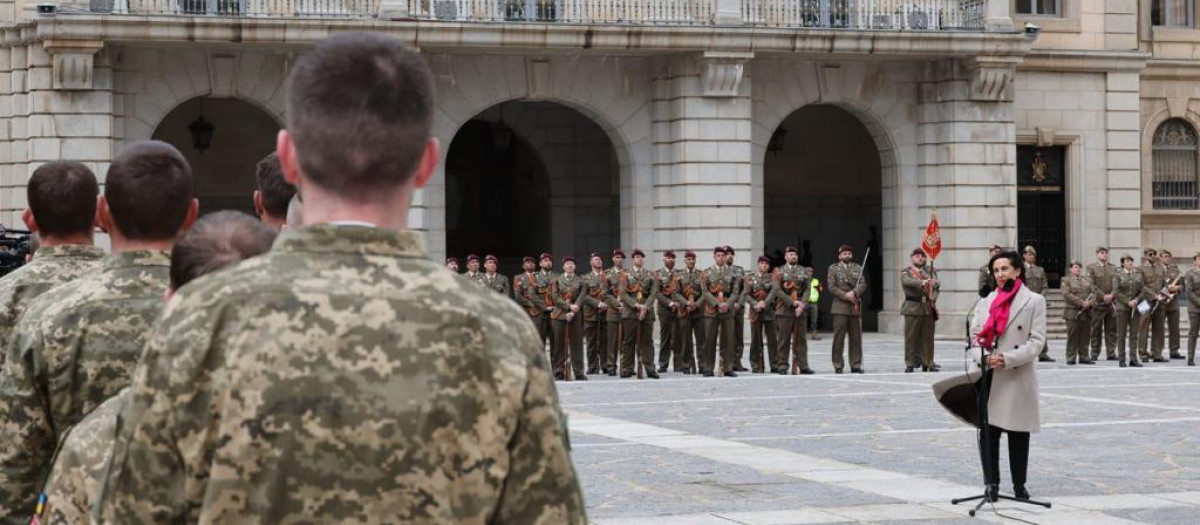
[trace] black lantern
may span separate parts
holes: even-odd
[[[215,129],[215,126],[204,118],[203,113],[203,102],[201,98],[200,105],[200,114],[194,121],[189,124],[188,128],[191,135],[193,146],[201,154],[211,146],[212,137]]]
[[[508,151],[511,145],[513,134],[512,130],[502,119],[500,122],[493,124],[492,130],[493,136],[493,150],[498,153],[503,153]]]
[[[776,129],[769,140],[767,147],[767,151],[771,153],[773,156],[777,156],[783,149],[786,140],[787,130],[781,126]]]

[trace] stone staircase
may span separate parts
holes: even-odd
[[[1050,289],[1046,295],[1047,303],[1047,339],[1066,339],[1067,335],[1066,323],[1062,315],[1064,304],[1064,299],[1059,289]],[[1186,303],[1183,303],[1180,313],[1180,328],[1181,338],[1186,339],[1189,327]]]

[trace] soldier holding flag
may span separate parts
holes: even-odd
[[[940,289],[933,263],[941,249],[940,228],[935,211],[919,246],[911,252],[911,265],[901,271],[900,280],[905,298],[900,311],[905,320],[905,373],[912,373],[918,364],[925,371],[940,371],[940,366],[933,361],[934,349],[934,329],[938,316],[935,302]],[[929,264],[925,265],[927,256]]]

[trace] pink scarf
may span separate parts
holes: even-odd
[[[1013,300],[1023,285],[1022,281],[1018,278],[1010,290],[1006,291],[1002,288],[997,288],[997,294],[989,308],[989,317],[977,336],[977,342],[980,347],[986,349],[993,349],[997,339],[1005,330],[1009,320],[1010,310]]]

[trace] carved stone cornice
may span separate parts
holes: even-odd
[[[741,82],[744,76],[746,64],[754,57],[754,53],[748,52],[714,52],[710,51],[704,53],[701,59],[701,75],[704,97],[733,97],[738,95]]]
[[[966,67],[969,77],[969,98],[973,101],[1013,101],[1013,87],[1017,65],[1021,60],[1010,57],[998,57],[980,56],[966,61]]]
[[[93,76],[95,55],[104,47],[104,42],[97,40],[63,40],[47,39],[42,44],[45,50],[52,57],[52,88],[56,90],[88,90],[93,88]]]

